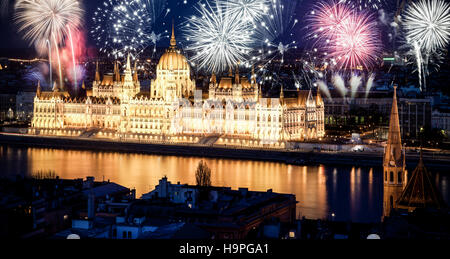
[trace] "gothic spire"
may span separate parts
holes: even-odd
[[[137,61],[136,59],[134,66],[134,68],[133,81],[136,82],[138,81],[138,76],[137,65]]]
[[[172,47],[176,47],[176,43],[174,26],[174,21],[172,21],[172,34],[170,42],[170,46]]]
[[[402,148],[400,127],[398,110],[397,99],[397,85],[394,85],[394,93],[389,125],[388,138],[387,144],[384,156],[384,165],[387,166],[390,164],[397,166],[403,166],[403,161]]]
[[[95,80],[96,82],[100,82],[101,81],[100,76],[99,70],[98,61],[96,61],[96,65]]]
[[[251,83],[252,85],[256,83],[256,77],[254,67],[254,65],[252,65],[251,78]]]
[[[284,99],[284,92],[283,88],[284,88],[282,84],[281,86],[280,97],[280,101],[283,101]]]
[[[127,71],[131,70],[130,55],[130,54],[129,52],[127,58],[126,69]]]
[[[239,61],[236,65],[235,81],[235,84],[239,84],[240,82],[239,67]]]
[[[217,83],[217,79],[215,73],[216,72],[213,72],[211,77],[210,82],[215,85]]]
[[[40,97],[41,93],[41,89],[40,80],[38,80],[37,91],[36,95],[39,97]]]

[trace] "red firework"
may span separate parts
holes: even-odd
[[[319,3],[311,14],[310,22],[312,26],[312,35],[314,40],[314,44],[324,51],[326,57],[330,59],[331,63],[335,65],[339,68],[346,68],[350,69],[361,68],[369,68],[375,64],[381,51],[382,45],[378,29],[376,20],[373,15],[367,12],[355,10],[346,4],[341,2],[329,1],[331,2],[323,2]]]

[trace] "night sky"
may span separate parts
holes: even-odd
[[[13,14],[13,10],[10,5],[8,12],[4,14],[0,21],[0,32],[4,39],[0,41],[0,49],[21,48],[29,48],[28,43],[22,40],[21,35],[17,31],[17,27],[14,23],[12,18]],[[171,21],[174,19],[176,25],[186,20],[186,17],[189,17],[195,13],[193,6],[199,1],[195,0],[186,0],[188,4],[184,4],[182,0],[168,0],[168,7],[171,11],[159,24],[162,26],[168,26],[170,30]],[[301,32],[304,26],[301,22],[304,15],[312,6],[315,1],[313,0],[288,0],[291,1],[297,1],[302,4],[297,4],[296,17],[300,22],[292,32],[302,36]],[[85,11],[85,19],[84,30],[88,32],[92,26],[92,21],[93,14],[97,7],[101,5],[104,2],[100,0],[84,0],[83,3]],[[95,43],[91,38],[87,32],[88,44],[88,47],[96,47]],[[168,40],[163,40],[159,45],[168,45]],[[161,24],[164,22],[166,23],[165,25]],[[301,39],[297,40],[301,42]]]

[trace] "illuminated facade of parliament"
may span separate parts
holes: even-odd
[[[73,98],[66,92],[55,87],[53,91],[42,92],[39,84],[34,103],[34,114],[30,134],[90,137],[148,142],[181,143],[198,143],[210,135],[218,145],[236,145],[262,147],[285,147],[286,142],[321,138],[325,135],[324,124],[324,104],[319,92],[316,96],[310,91],[298,91],[295,98],[284,98],[283,88],[279,98],[263,98],[253,71],[250,79],[240,76],[237,68],[219,81],[214,73],[211,77],[209,86],[208,97],[204,97],[200,91],[196,91],[195,81],[190,79],[191,71],[187,60],[177,48],[173,31],[170,46],[159,60],[156,71],[157,78],[152,80],[149,92],[141,92],[136,67],[132,70],[129,55],[123,75],[119,70],[119,66],[115,64],[113,74],[105,74],[102,78],[97,67],[92,89],[86,91],[86,96],[82,98]]]

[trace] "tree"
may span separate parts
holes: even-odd
[[[202,159],[199,163],[195,174],[197,186],[207,187],[211,186],[211,170],[203,160]]]

